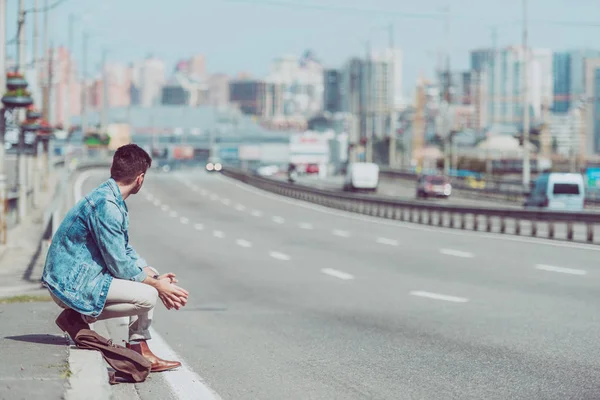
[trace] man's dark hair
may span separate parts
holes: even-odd
[[[133,183],[137,176],[147,171],[151,167],[152,160],[147,152],[136,144],[128,144],[118,148],[113,157],[113,160],[111,168],[111,177],[116,181],[127,185]]]

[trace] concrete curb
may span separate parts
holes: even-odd
[[[110,385],[108,381],[108,372],[101,354],[99,351],[85,350],[79,349],[72,345],[70,346],[68,359],[69,369],[71,373],[68,379],[68,386],[65,392],[64,400],[103,400],[112,399],[112,393]]]

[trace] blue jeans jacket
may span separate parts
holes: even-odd
[[[53,238],[48,253],[42,279],[52,293],[66,305],[82,314],[97,317],[104,308],[108,291],[113,278],[142,282],[148,276],[142,269],[148,265],[129,244],[128,227],[128,210],[117,185],[113,179],[109,179],[81,200],[68,212]]]

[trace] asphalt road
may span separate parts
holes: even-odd
[[[594,399],[600,392],[600,357],[598,353],[599,247],[444,229],[357,216],[272,196],[219,176],[197,171],[149,175],[142,193],[129,199],[131,244],[158,270],[176,272],[182,285],[192,292],[188,306],[180,312],[157,310],[154,326],[161,336],[207,384],[225,399]],[[174,375],[154,374],[151,380],[141,385],[141,399],[166,398],[164,386]],[[83,187],[87,192],[103,179],[95,174]]]
[[[380,180],[377,194],[396,197],[406,200],[419,201],[431,203],[434,202],[441,202],[442,204],[493,207],[514,208],[521,208],[518,204],[512,203],[506,201],[482,198],[465,197],[465,195],[454,193],[448,198],[440,198],[416,199],[416,182],[403,179],[394,179],[382,177]],[[320,178],[316,176],[300,176],[298,183],[324,189],[342,191],[344,179],[344,176],[335,176],[324,178]],[[286,177],[279,177],[276,179],[286,180]]]

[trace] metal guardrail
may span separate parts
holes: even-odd
[[[491,199],[498,199],[508,201],[521,203],[525,201],[527,194],[520,181],[510,180],[484,179],[478,180],[468,177],[451,177],[452,186],[454,191],[458,191],[462,195],[474,197],[483,197]],[[380,167],[380,177],[390,179],[399,179],[415,181],[419,175],[411,171],[392,169],[384,167]],[[586,203],[595,206],[600,205],[600,196],[594,192],[590,192],[586,193]]]
[[[594,243],[594,227],[600,224],[600,213],[588,212],[563,212],[525,209],[521,210],[497,208],[445,205],[402,200],[389,197],[342,193],[260,177],[243,171],[226,167],[221,173],[224,175],[264,190],[285,196],[333,208],[365,215],[410,222],[479,231],[481,226],[487,232],[493,232],[494,222],[499,222],[498,233],[521,235],[523,222],[531,223],[530,236],[538,236],[538,224],[544,224],[547,228],[549,239],[557,239],[555,227],[558,223],[566,226],[565,240],[574,241],[575,224],[585,226],[585,242]],[[514,229],[508,233],[507,221],[514,221]]]

